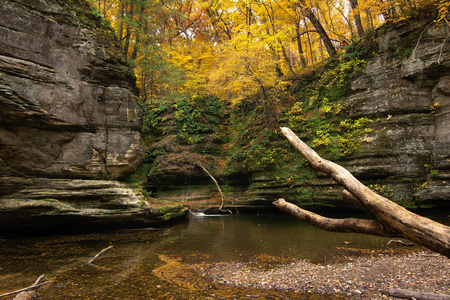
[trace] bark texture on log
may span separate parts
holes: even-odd
[[[393,288],[391,289],[385,290],[381,290],[380,292],[387,295],[398,298],[408,299],[425,300],[450,300],[450,296],[448,295],[436,294],[419,292],[408,290],[397,288]]]
[[[277,208],[296,217],[298,219],[325,230],[337,232],[349,232],[362,233],[380,236],[385,236],[390,237],[394,234],[389,232],[376,220],[361,219],[355,218],[335,219],[324,217],[301,208],[281,198],[274,202]]]
[[[285,201],[278,200],[273,203],[280,209],[306,221],[309,219],[313,225],[321,224],[324,228],[331,227],[348,230],[353,226],[355,232],[361,232],[383,236],[400,237],[407,239],[444,255],[450,258],[450,227],[431,220],[413,213],[390,200],[379,195],[372,191],[358,180],[347,170],[341,166],[335,163],[322,158],[313,150],[302,141],[288,128],[282,127],[281,132],[288,140],[305,158],[312,166],[315,171],[320,171],[329,174],[340,185],[344,188],[343,198],[347,201],[354,205],[369,211],[375,215],[376,219],[372,222],[360,220],[348,222],[346,226],[341,225],[335,220],[331,223],[330,220],[319,219],[316,215],[304,210],[299,210],[287,205]],[[357,223],[362,225],[355,225]]]

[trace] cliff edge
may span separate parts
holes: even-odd
[[[135,79],[129,66],[121,60],[119,44],[112,31],[97,17],[92,14],[87,3],[82,1],[76,4],[66,1],[5,0],[0,7],[0,15],[9,17],[0,18],[0,217],[0,232],[38,225],[47,229],[65,222],[75,228],[81,224],[87,225],[86,221],[113,225],[127,226],[127,222],[144,224],[155,216],[141,193],[115,180],[125,178],[134,172],[142,162],[143,152],[141,137],[141,111],[135,100]]]

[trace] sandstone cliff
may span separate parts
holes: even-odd
[[[364,117],[372,121],[367,125],[372,131],[361,137],[358,149],[355,153],[343,156],[337,163],[341,164],[367,185],[377,192],[409,208],[446,207],[450,206],[450,150],[450,63],[449,56],[450,44],[446,40],[450,30],[447,25],[437,26],[428,20],[417,20],[405,25],[401,25],[384,33],[380,33],[376,40],[378,54],[367,62],[366,67],[350,76],[351,91],[338,102],[352,119]],[[322,206],[337,206],[346,204],[340,199],[341,191],[330,178],[319,178],[309,181],[305,189],[309,191],[307,197],[296,195],[294,191],[285,196],[303,205]],[[267,198],[280,192],[280,187],[269,183],[274,179],[264,172],[255,175],[250,190],[255,196],[262,195]]]
[[[133,173],[142,162],[141,121],[140,109],[135,102],[135,92],[134,77],[129,66],[120,62],[120,50],[116,39],[108,27],[101,24],[101,20],[90,13],[90,9],[84,1],[76,4],[65,1],[4,0],[0,7],[0,102],[0,231],[7,231],[4,226],[11,225],[24,226],[50,220],[56,226],[67,216],[74,216],[73,220],[105,221],[112,223],[126,221],[149,221],[152,214],[141,194],[112,179],[122,179]]]
[[[450,184],[448,180],[450,175],[450,66],[449,55],[450,45],[448,41],[449,28],[446,24],[438,26],[430,20],[414,20],[410,22],[392,26],[386,31],[380,30],[376,33],[375,54],[368,60],[364,68],[352,74],[349,79],[350,91],[337,100],[343,111],[334,126],[339,126],[339,119],[355,120],[359,118],[366,118],[370,121],[366,126],[371,131],[359,137],[358,148],[354,153],[342,155],[336,162],[348,168],[356,177],[381,194],[409,208],[449,207]],[[235,203],[245,206],[271,206],[271,202],[281,196],[305,207],[316,208],[348,206],[341,198],[342,189],[329,178],[319,175],[302,183],[287,184],[277,180],[277,170],[257,166],[250,170],[236,169],[235,173],[219,179],[221,183],[231,185],[225,188],[227,196],[238,198]],[[153,182],[151,186],[161,198],[179,197],[192,202],[210,198],[217,193],[213,185],[208,188],[198,186],[202,175],[204,185],[212,181],[199,170],[188,176],[182,176],[181,166],[167,164],[155,167],[158,162],[168,162],[160,157],[155,160],[153,170],[149,177]],[[157,153],[161,143],[154,145],[153,153]],[[165,178],[179,178],[169,182]],[[298,165],[302,161],[298,153]],[[300,166],[298,172],[303,172]]]

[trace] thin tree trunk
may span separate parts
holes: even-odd
[[[128,58],[128,54],[130,41],[132,30],[130,24],[127,24],[126,29],[125,37],[124,52],[124,56]],[[132,22],[134,17],[134,6],[133,1],[131,1],[130,6],[129,19],[131,20],[128,22]]]
[[[148,99],[147,82],[147,72],[142,69],[141,71],[142,81],[141,91],[142,91],[143,102],[146,103]]]
[[[308,27],[305,22],[305,24],[307,37],[310,53],[311,60],[311,64],[314,68],[315,64],[315,59],[312,47],[311,37],[310,36]]]
[[[136,59],[139,48],[140,40],[141,36],[141,32],[145,29],[143,25],[145,23],[144,18],[144,14],[146,5],[146,1],[144,0],[141,3],[141,7],[140,11],[138,29],[136,35],[136,40],[134,46],[133,52],[131,57],[132,61]]]
[[[332,58],[336,57],[337,52],[329,37],[324,28],[312,10],[301,2],[299,2],[299,4],[305,15],[318,33],[324,44],[327,51],[328,55]]]
[[[374,28],[373,18],[371,13],[369,9],[366,9],[366,14],[368,26],[372,31]]]
[[[299,55],[302,68],[305,68],[306,66],[306,62],[302,45],[300,35],[300,25],[298,21],[296,24],[296,36],[298,52]]]
[[[332,162],[322,158],[295,135],[289,128],[283,127],[281,130],[282,134],[286,137],[296,150],[300,152],[312,166],[314,170],[324,172],[328,174],[340,185],[345,188],[344,199],[373,213],[376,219],[369,223],[365,220],[364,226],[367,233],[381,235],[401,237],[422,245],[428,248],[444,255],[450,258],[450,227],[431,220],[413,213],[409,211],[397,204],[379,195],[372,191],[360,182],[348,171],[344,168]],[[273,203],[281,209],[305,220],[308,220],[295,209],[287,205],[285,201],[279,200]],[[350,223],[352,225],[347,225],[348,229],[354,227],[357,232],[361,232],[360,228]],[[317,224],[325,224],[319,220]],[[306,214],[309,218],[313,218],[313,216]]]
[[[262,2],[262,4],[266,10],[267,16],[271,25],[273,35],[277,35],[277,30],[275,24],[275,15],[273,9],[273,7],[266,4]],[[298,77],[293,68],[291,61],[290,61],[285,48],[280,38],[277,38],[277,42],[278,42],[281,48],[283,57],[287,65],[289,70],[294,77]],[[279,70],[279,74],[283,75],[280,68],[278,66]]]
[[[355,36],[354,30],[353,29],[353,25],[349,19],[343,11],[339,7],[335,6],[334,7],[340,14],[347,24],[352,38]]]
[[[119,38],[120,41],[122,41],[123,37],[123,33],[124,13],[125,9],[124,8],[125,4],[122,2],[125,0],[121,0],[123,1],[120,1],[120,8],[118,11],[118,17],[117,17],[119,21],[119,25],[117,34]]]
[[[358,7],[358,0],[350,0],[350,5],[353,12],[355,24],[357,29],[358,35],[360,37],[364,36],[364,31]]]

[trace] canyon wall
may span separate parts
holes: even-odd
[[[16,227],[38,226],[47,227],[56,226],[65,220],[75,227],[87,221],[110,223],[145,222],[150,220],[153,215],[141,193],[117,181],[131,175],[142,162],[143,152],[141,137],[141,111],[136,102],[135,80],[132,69],[122,61],[119,43],[112,31],[102,20],[91,13],[91,9],[85,2],[73,3],[69,1],[4,0],[0,7],[0,102],[0,232],[6,232]]]
[[[352,74],[349,79],[350,90],[337,103],[343,110],[335,119],[349,120],[368,119],[367,132],[359,138],[357,150],[349,154],[342,155],[335,162],[341,164],[372,189],[408,208],[449,207],[450,179],[450,65],[449,56],[450,44],[447,39],[450,28],[444,24],[440,26],[429,20],[415,20],[406,24],[393,25],[377,31],[374,55],[366,61],[365,67]],[[271,207],[271,202],[280,197],[312,209],[330,208],[348,209],[348,205],[341,197],[342,189],[327,176],[318,173],[316,178],[305,178],[302,183],[287,184],[277,179],[277,168],[256,167],[250,170],[237,167],[235,171],[223,176],[218,171],[216,175],[226,192],[226,196],[235,198],[235,205],[257,209]],[[208,205],[207,199],[214,199],[219,204],[218,193],[211,180],[198,168],[193,167],[186,174],[186,163],[170,163],[170,156],[157,156],[149,175],[150,182],[149,187],[160,198],[178,198],[194,204],[202,201]],[[188,149],[184,147],[161,147],[167,144],[173,145],[176,139],[173,133],[171,142],[166,138],[151,147],[154,154],[164,149],[170,153]],[[174,132],[166,123],[166,132]],[[298,164],[302,164],[302,158],[298,153]],[[170,120],[167,112],[163,119]]]
[[[366,67],[350,76],[351,91],[338,102],[351,119],[366,118],[372,121],[366,126],[373,131],[362,136],[356,152],[343,156],[336,162],[347,168],[354,175],[375,191],[408,208],[450,207],[450,201],[450,63],[449,56],[450,44],[446,41],[450,28],[445,25],[437,26],[428,20],[418,20],[380,34],[376,39],[378,54],[367,62]],[[304,206],[335,207],[346,204],[341,199],[341,190],[330,178],[319,174],[318,178],[311,180],[300,189],[308,191],[304,197],[293,190],[289,191],[285,189],[281,195]],[[263,171],[253,175],[252,183],[249,188],[253,198],[272,198],[278,195],[283,188],[274,184],[273,176]]]

